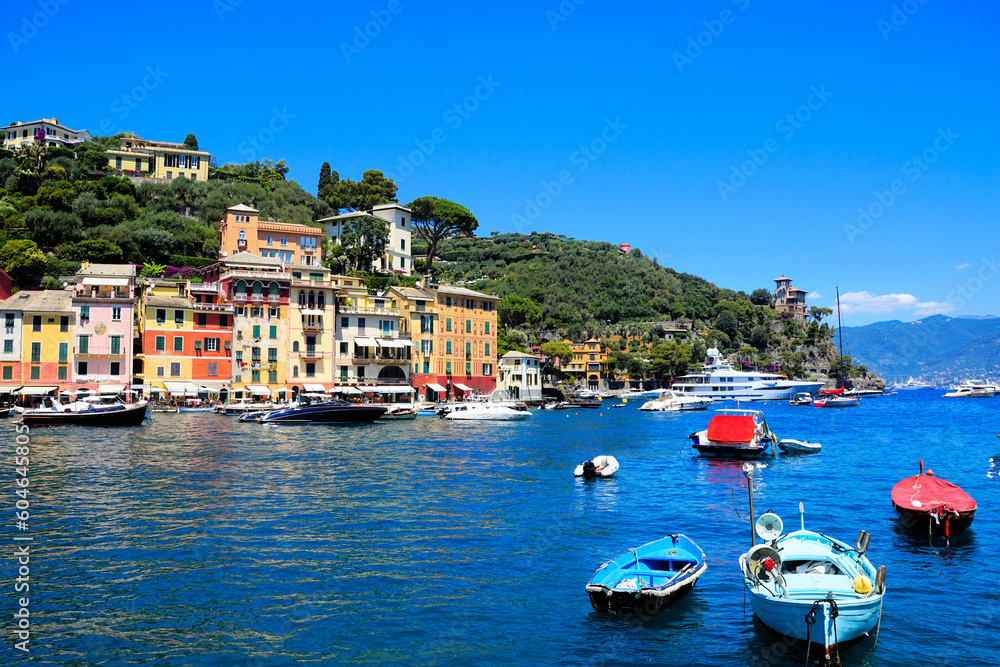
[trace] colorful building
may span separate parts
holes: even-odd
[[[608,355],[598,339],[592,338],[582,343],[574,343],[570,341],[565,341],[573,354],[571,361],[562,366],[563,371],[572,375],[579,381],[586,381],[588,388],[595,390],[606,390],[608,377]]]
[[[447,397],[466,396],[473,394],[491,394],[496,388],[496,305],[499,298],[463,288],[443,285],[430,285],[430,290],[436,297],[434,308],[437,312],[437,327],[429,353],[428,373],[423,373],[424,367],[413,378],[413,386],[425,400],[441,400]]]
[[[412,345],[411,370],[411,378],[430,376],[433,362],[435,333],[440,326],[436,305],[437,295],[433,292],[422,288],[419,280],[415,288],[397,287],[389,287],[387,292],[395,298],[400,307],[400,332],[402,336],[408,336]],[[426,397],[426,388],[421,396]],[[433,387],[430,395],[435,396]]]
[[[336,367],[335,384],[339,387],[352,386],[362,390],[393,394],[409,393],[410,366],[412,355],[412,343],[408,334],[401,334],[401,312],[393,294],[387,292],[379,295],[372,295],[359,281],[357,286],[345,284],[357,281],[337,275],[334,281],[338,283],[335,363]]]
[[[17,121],[3,128],[4,132],[3,147],[9,150],[14,150],[25,144],[33,143],[39,130],[43,131],[45,135],[45,141],[48,146],[64,146],[71,147],[79,143],[92,140],[91,136],[87,130],[73,130],[60,124],[58,118],[42,118],[41,120],[28,122]]]
[[[370,216],[386,221],[389,231],[389,238],[378,268],[385,273],[392,271],[406,275],[410,275],[413,269],[412,250],[411,246],[413,225],[412,210],[394,203],[374,206],[371,211],[357,211],[322,219],[317,222],[325,223],[325,232],[333,244],[340,243],[344,233],[345,225],[352,220],[362,217]]]
[[[219,229],[220,245],[220,257],[232,256],[240,252],[244,252],[276,260],[290,267],[320,267],[322,258],[322,246],[324,238],[324,229],[306,225],[260,220],[258,211],[248,206],[241,204],[226,210]]]
[[[797,319],[804,320],[806,316],[806,291],[798,288],[792,287],[792,279],[783,275],[777,279],[773,279],[776,283],[776,288],[774,294],[775,309],[778,314],[789,313],[793,314]]]
[[[307,267],[291,267],[290,299],[288,309],[288,341],[286,366],[289,370],[286,382],[294,392],[322,393],[332,387],[335,367],[336,288],[330,277],[329,268],[318,265]]]
[[[21,374],[24,307],[43,292],[37,291],[22,291],[0,302],[0,317],[4,317],[4,327],[2,339],[2,352],[0,352],[0,386],[8,390],[18,388],[23,384]]]
[[[510,351],[503,355],[498,362],[498,376],[497,389],[507,398],[515,400],[532,401],[540,401],[542,398],[541,357],[517,351]]]
[[[33,387],[40,393],[48,393],[60,387],[72,385],[73,346],[76,315],[73,303],[73,292],[69,290],[46,290],[40,292],[23,307],[21,382],[25,387]]]
[[[122,137],[119,149],[108,149],[109,167],[121,172],[135,172],[135,175],[160,179],[187,178],[193,181],[207,181],[211,154],[205,151],[195,150],[181,143],[149,141],[136,137]]]
[[[186,282],[149,281],[140,301],[139,333],[135,372],[135,382],[145,382],[147,393],[158,390],[176,397],[198,395],[199,391],[222,394],[229,388],[231,374],[233,306],[217,302],[217,295],[208,288],[196,293],[196,285]]]
[[[85,261],[77,272],[76,284],[72,290],[72,304],[75,315],[73,359],[73,382],[75,386],[97,389],[102,385],[119,387],[119,391],[124,391],[125,385],[130,384],[133,357],[134,321],[135,266],[122,264],[94,264]]]
[[[221,301],[234,306],[233,331],[233,358],[231,374],[232,391],[245,390],[255,396],[272,396],[281,393],[287,393],[286,382],[288,331],[288,311],[291,276],[279,260],[261,257],[244,251],[203,269],[203,281],[210,285],[214,284]]]

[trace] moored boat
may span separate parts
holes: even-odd
[[[832,408],[855,407],[860,405],[862,399],[858,396],[844,396],[845,391],[842,387],[837,389],[820,391],[820,397],[813,402],[814,407],[827,408]]]
[[[808,441],[804,441],[795,439],[783,439],[778,442],[778,448],[787,454],[812,453],[818,453],[821,449],[821,444]]]
[[[446,419],[452,421],[522,421],[531,418],[531,414],[525,406],[488,403],[480,403],[476,404],[459,405],[445,415]]]
[[[993,387],[978,387],[960,386],[944,394],[943,397],[956,398],[992,398],[995,394]]]
[[[271,411],[259,418],[259,423],[370,423],[380,418],[386,411],[386,407],[382,406],[366,404],[358,404],[337,400],[318,402]]]
[[[812,395],[806,392],[801,392],[796,394],[789,402],[789,405],[794,406],[811,405],[813,401]]]
[[[381,419],[386,420],[406,420],[415,419],[418,414],[417,408],[410,404],[393,404],[388,406],[387,411],[382,415]]]
[[[807,653],[817,649],[829,661],[832,652],[839,654],[840,648],[864,638],[879,625],[885,588],[885,565],[876,569],[865,554],[871,536],[862,530],[854,546],[822,534],[804,529],[804,517],[799,530],[782,535],[783,523],[778,515],[766,513],[757,520],[753,530],[765,543],[756,544],[738,559],[754,614],[764,625],[783,635],[806,643]],[[744,472],[750,481],[752,522],[752,464],[744,464]]]
[[[54,397],[47,397],[42,408],[23,410],[18,423],[32,426],[51,426],[74,425],[101,426],[134,426],[141,425],[148,415],[148,405],[145,400],[132,404],[126,404],[120,401],[110,404],[77,401],[69,404],[62,404]]]
[[[615,457],[608,455],[601,455],[587,461],[577,466],[574,470],[574,476],[588,478],[605,478],[613,476],[619,470],[619,463]]]
[[[906,529],[933,534],[942,534],[947,536],[964,531],[972,524],[977,510],[977,503],[959,487],[935,476],[931,470],[924,474],[922,461],[920,461],[920,474],[900,480],[891,491],[892,504]]]
[[[737,457],[755,457],[766,451],[775,438],[768,428],[762,412],[753,410],[735,409],[724,409],[713,416],[706,430],[693,433],[688,437],[693,441],[693,446],[701,455]]]
[[[700,577],[708,569],[705,554],[695,542],[683,534],[673,534],[629,550],[625,553],[601,565],[585,587],[594,610],[612,613],[630,612],[654,615],[665,609],[691,591]]]
[[[681,395],[669,390],[662,390],[655,398],[644,403],[639,407],[639,411],[652,412],[683,411],[693,411],[706,410],[713,402],[710,398],[691,395]]]

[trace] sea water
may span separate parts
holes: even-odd
[[[601,409],[533,412],[532,420],[517,423],[453,422],[430,417],[357,426],[256,424],[208,413],[157,414],[143,426],[128,429],[38,428],[30,432],[30,517],[27,530],[5,529],[8,538],[30,535],[30,658],[38,663],[137,665],[431,664],[544,664],[803,665],[806,652],[754,621],[736,560],[750,545],[747,484],[739,463],[694,456],[687,434],[705,428],[714,412],[640,413],[637,400],[614,410],[609,399]],[[778,512],[789,531],[799,527],[798,503],[804,503],[806,527],[853,543],[861,528],[872,534],[868,558],[887,567],[887,588],[879,633],[842,652],[847,665],[998,664],[1000,589],[997,585],[1000,399],[941,399],[941,392],[917,391],[864,400],[860,407],[834,410],[774,403],[743,404],[762,411],[776,435],[823,443],[819,455],[761,457],[754,475],[754,510]],[[614,616],[592,610],[583,587],[601,564],[628,549],[678,531],[694,539],[708,555],[709,568],[690,595],[657,617]],[[889,501],[893,484],[918,472],[919,460],[939,476],[961,486],[980,506],[970,531],[950,539],[903,533]],[[600,453],[616,456],[622,467],[614,478],[586,482],[571,476],[574,466]],[[2,655],[17,658],[12,618],[22,595],[5,586]],[[11,426],[2,507],[12,517],[17,499]],[[17,566],[9,556],[2,561],[4,580],[12,581]]]

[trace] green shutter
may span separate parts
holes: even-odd
[[[277,337],[277,327],[276,325],[272,325],[271,327],[270,325],[270,338],[272,339],[276,339]]]
[[[260,336],[260,325],[253,325],[252,332],[252,337],[256,339],[261,337]]]

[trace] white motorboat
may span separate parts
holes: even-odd
[[[802,392],[797,394],[789,401],[789,405],[793,406],[808,405],[812,405],[813,398],[811,394],[804,392]]]
[[[510,406],[505,404],[487,403],[478,403],[476,404],[456,404],[448,413],[444,415],[445,419],[453,421],[522,421],[530,418],[531,414],[525,406]]]
[[[812,442],[793,439],[783,439],[778,442],[778,448],[787,454],[812,453],[818,453],[821,449],[821,444]]]
[[[654,398],[659,394],[659,390],[645,390],[640,389],[636,390],[630,390],[623,393],[618,396],[620,398],[624,401],[638,399],[650,399]]]
[[[963,385],[956,388],[952,391],[948,392],[942,396],[946,397],[975,398],[989,398],[994,397],[996,391],[991,387],[972,387]]]
[[[1000,386],[992,383],[979,380],[966,380],[955,386],[954,389],[958,390],[966,388],[988,392],[990,396],[994,396],[1000,392]]]
[[[934,389],[934,385],[924,380],[914,379],[911,375],[906,382],[899,382],[892,385],[892,389],[897,391],[902,390]]]
[[[574,470],[574,476],[588,478],[605,478],[613,476],[619,470],[619,463],[615,457],[607,455],[601,455],[587,461],[577,466]]]
[[[785,379],[780,373],[735,370],[722,356],[717,347],[707,351],[706,361],[701,372],[685,375],[675,381],[671,389],[678,394],[699,396],[715,400],[729,399],[762,401],[769,400],[789,400],[797,393],[804,392],[813,394],[823,386],[823,382],[796,381]]]
[[[714,402],[709,398],[700,396],[680,395],[671,390],[661,390],[656,398],[648,401],[639,407],[639,411],[656,412],[689,411],[705,410]]]

